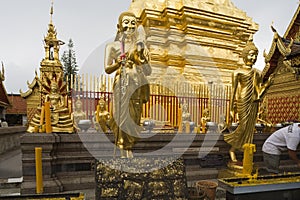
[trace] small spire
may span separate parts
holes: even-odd
[[[50,14],[51,18],[50,19],[52,24],[52,19],[54,11],[53,12],[53,8],[54,0],[51,1],[51,5]]]

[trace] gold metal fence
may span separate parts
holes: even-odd
[[[196,84],[191,84],[187,82],[180,83],[175,81],[171,88],[167,88],[159,83],[150,83],[150,99],[143,107],[143,111],[142,118],[148,118],[160,121],[169,122],[172,126],[177,127],[178,125],[178,110],[185,102],[188,106],[188,112],[190,113],[192,121],[199,125],[200,124],[204,109],[208,108],[210,110],[211,120],[218,123],[226,118],[228,112],[229,114],[229,99],[231,91],[231,87],[227,85],[209,84],[202,83]],[[83,109],[89,117],[91,119],[96,109],[97,103],[101,96],[103,96],[107,103],[107,107],[108,111],[112,111],[113,94],[113,78],[108,76],[102,75],[100,77],[85,75],[79,75],[72,78],[72,82],[70,90],[72,95],[73,106],[76,99],[80,98],[83,103]]]

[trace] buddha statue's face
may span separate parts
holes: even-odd
[[[76,102],[75,107],[77,111],[81,111],[82,106],[81,102]]]
[[[134,16],[130,16],[126,15],[124,16],[123,16],[121,25],[122,29],[123,32],[128,36],[130,36],[134,34],[137,28],[137,22],[135,17]]]
[[[103,108],[101,109],[105,108],[105,102],[101,101],[99,103],[100,108]]]
[[[248,53],[246,59],[245,57],[245,62],[247,66],[251,66],[256,62],[257,58],[257,51],[254,50],[250,50]]]
[[[51,92],[54,93],[56,93],[58,89],[58,86],[57,85],[53,83],[52,85],[51,83],[50,89],[51,87]]]

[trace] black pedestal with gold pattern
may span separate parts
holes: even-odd
[[[130,159],[120,159],[122,158],[100,160],[96,161],[96,200],[109,199],[139,200],[142,199],[162,199],[182,200],[187,199],[187,186],[186,181],[185,168],[183,159],[178,159],[169,156],[169,157],[134,158]]]

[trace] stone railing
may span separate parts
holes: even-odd
[[[15,126],[11,127],[0,127],[0,154],[2,154],[6,152],[16,148],[20,148],[20,136],[24,134],[26,131],[26,127],[22,126]]]
[[[113,158],[114,150],[113,146],[114,138],[112,134],[106,135],[94,132],[92,133],[70,134],[47,134],[43,133],[33,134],[25,134],[21,138],[23,181],[21,189],[21,194],[29,194],[35,193],[35,160],[34,155],[35,147],[42,147],[43,181],[44,179],[44,192],[49,193],[53,193],[65,191],[71,191],[83,189],[91,189],[95,188],[95,158],[105,158],[109,159]],[[230,146],[223,141],[223,135],[217,134],[157,134],[150,137],[144,137],[134,146],[134,156],[147,156],[147,153],[154,156],[161,155],[177,155],[183,158],[186,166],[187,181],[192,182],[196,180],[218,178],[218,174],[219,170],[228,168],[226,165],[229,160],[228,151]],[[261,146],[269,134],[255,134],[254,139],[257,149],[254,158],[255,162],[262,162],[262,157]],[[242,160],[242,155],[238,154],[238,159]],[[199,155],[200,150],[203,154]]]

